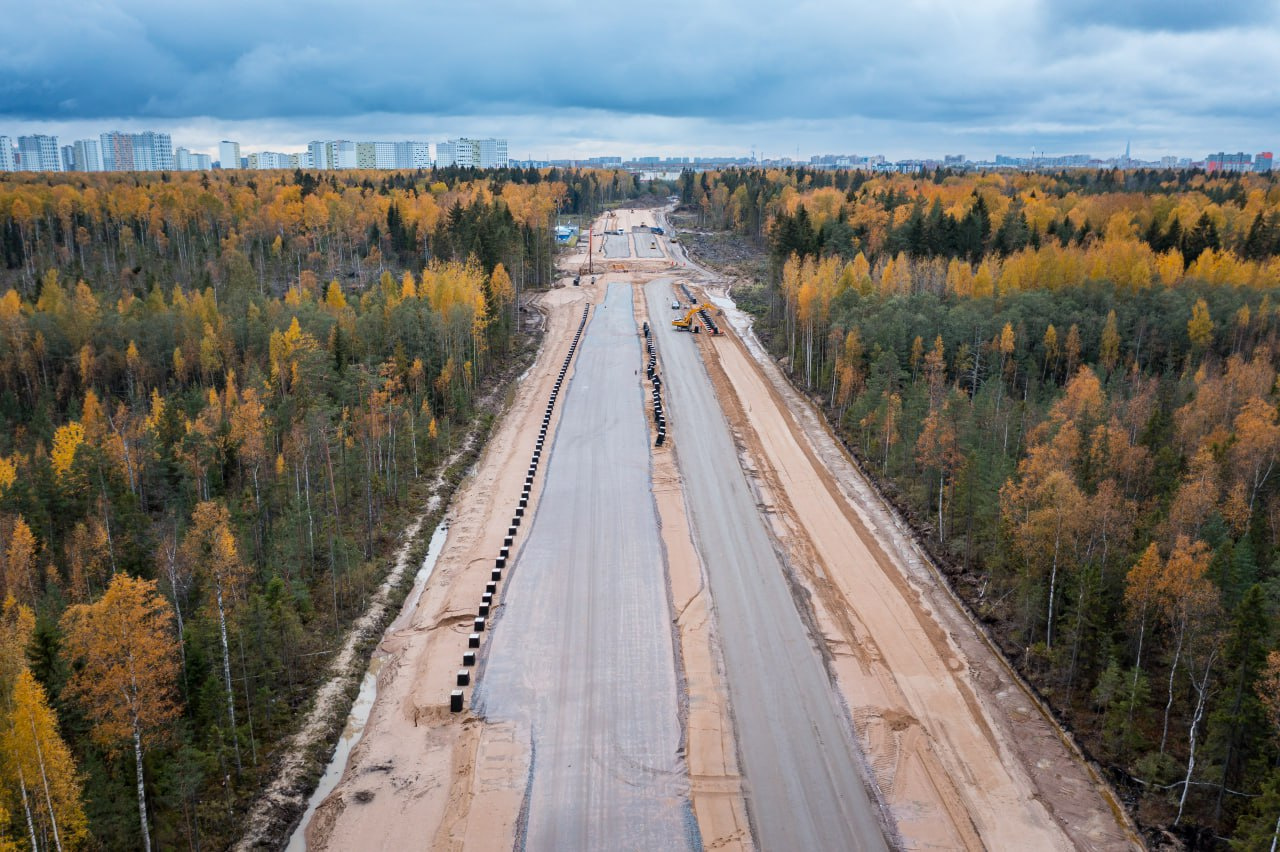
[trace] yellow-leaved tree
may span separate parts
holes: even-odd
[[[0,778],[6,791],[17,791],[16,798],[21,804],[33,848],[80,849],[88,839],[87,822],[81,801],[81,782],[73,756],[58,730],[56,717],[49,704],[43,687],[24,666],[17,676],[9,693],[6,712],[0,726]]]
[[[192,515],[192,524],[184,536],[181,548],[182,559],[191,571],[200,575],[214,594],[214,603],[218,617],[227,707],[237,772],[242,770],[235,711],[227,633],[227,614],[248,577],[248,569],[240,559],[234,536],[231,531],[228,511],[222,504],[212,501],[198,503]]]
[[[133,747],[142,849],[151,850],[142,756],[151,744],[167,737],[169,723],[180,713],[174,685],[178,671],[178,657],[172,624],[172,612],[153,581],[139,579],[117,572],[103,596],[95,603],[72,606],[63,614],[62,625],[66,638],[65,647],[74,667],[67,689],[84,710],[91,723],[91,737],[103,747],[117,753]]]

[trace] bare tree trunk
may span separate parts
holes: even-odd
[[[1058,528],[1055,540],[1051,572],[1048,605],[1048,613],[1046,639],[1046,649],[1051,651],[1052,647],[1053,619],[1055,598],[1056,576],[1058,568],[1058,559],[1060,550],[1061,532],[1061,519],[1059,519]]]
[[[225,613],[221,582],[216,582],[216,599],[219,617],[220,636],[223,658],[226,687],[227,704],[231,730],[237,774],[242,773],[242,765],[238,741],[238,734],[235,715],[233,689],[229,658],[229,648],[227,636]]]
[[[143,764],[140,732],[135,720],[133,735],[137,793],[144,852],[151,852],[151,840],[149,832],[143,770]]]
[[[1188,665],[1189,675],[1197,694],[1197,700],[1192,721],[1189,728],[1189,752],[1186,772],[1174,825],[1178,825],[1182,817],[1196,761],[1197,729],[1202,719],[1207,699],[1210,675],[1217,653],[1217,648],[1211,651],[1206,662],[1202,679],[1197,683],[1192,665]]]
[[[31,845],[33,852],[38,852],[39,848],[33,817],[25,783],[25,779],[20,765],[18,768],[18,777],[20,788],[22,801],[28,828]]]
[[[1170,670],[1168,682],[1168,697],[1164,713],[1160,754],[1164,754],[1166,746],[1170,713],[1174,697],[1173,692],[1174,677],[1180,657],[1181,650],[1185,632],[1185,622],[1179,631],[1175,654]]]
[[[242,634],[242,630],[237,637],[242,666],[242,675],[246,697],[246,711],[249,727],[251,751],[251,758],[253,765],[257,766],[256,741],[252,712],[252,703]]]
[[[29,724],[31,728],[39,766],[43,788],[45,794],[54,841],[58,852],[62,852],[62,848],[57,823],[56,813],[49,788],[48,780],[38,733],[34,724],[34,718],[28,713]]]

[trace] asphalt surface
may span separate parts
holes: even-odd
[[[666,579],[651,481],[649,438],[641,377],[642,353],[629,285],[612,284],[604,304],[596,308],[581,342],[545,470],[545,481],[535,516],[512,570],[480,671],[473,707],[487,719],[513,721],[528,732],[533,752],[524,830],[516,847],[532,850],[699,849],[700,839],[690,805]]]
[[[888,850],[878,815],[864,784],[863,759],[818,649],[796,608],[780,559],[771,542],[760,509],[743,474],[732,438],[693,336],[671,327],[673,291],[668,281],[655,281],[646,286],[649,313],[658,343],[667,408],[695,541],[706,570],[715,610],[749,811],[757,845],[762,850]]]
[[[630,238],[628,234],[605,234],[603,237],[603,253],[606,258],[629,258],[631,255],[630,242]]]
[[[648,232],[637,231],[633,233],[637,257],[643,259],[661,259],[666,257],[659,241],[662,237]]]

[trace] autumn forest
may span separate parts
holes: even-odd
[[[551,226],[557,213],[587,215],[640,189],[625,173],[512,170],[478,176],[473,171],[308,173],[7,175],[0,182],[0,793],[0,849],[225,848],[235,841],[246,806],[260,792],[344,633],[387,571],[396,540],[422,487],[469,428],[489,416],[477,405],[528,341],[517,306],[524,288],[545,287],[554,273]]]
[[[1113,782],[1153,847],[1173,838],[1193,849],[1266,849],[1280,812],[1280,186],[1272,176],[1146,171],[896,175],[798,169],[684,173],[675,184],[643,184],[624,172],[515,170],[409,172],[5,175],[0,195],[0,848],[223,848],[234,842],[247,806],[260,793],[342,637],[376,588],[423,487],[490,414],[483,404],[537,341],[520,296],[553,281],[555,216],[588,216],[628,198],[676,194],[694,253],[725,234],[751,254],[732,293],[791,376],[825,411],[841,441],[918,531],[953,586],[1025,678]]]
[[[692,228],[728,232],[759,247],[755,278],[734,290],[739,303],[756,313],[771,350],[826,411],[839,436],[890,499],[911,518],[950,580],[1027,679],[1111,778],[1153,846],[1175,837],[1191,848],[1268,849],[1280,814],[1280,421],[1280,186],[1273,176],[1137,171],[964,175],[943,171],[907,176],[798,170],[684,174],[679,190]]]

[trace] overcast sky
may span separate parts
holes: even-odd
[[[415,0],[395,3],[354,0],[174,2],[170,0],[3,0],[0,33],[0,134],[57,133],[65,142],[115,128],[168,130],[176,145],[211,151],[222,138],[239,140],[245,150],[297,150],[312,138],[436,140],[463,135],[508,137],[512,158],[606,155],[749,154],[882,153],[892,158],[962,152],[974,159],[998,153],[1120,154],[1131,138],[1135,157],[1280,148],[1280,0],[719,0],[571,3],[564,0]]]

